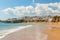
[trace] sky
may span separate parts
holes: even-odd
[[[16,18],[26,16],[38,16],[51,15],[60,15],[60,11],[59,13],[60,9],[60,0],[0,0],[0,20],[4,20],[10,18]]]

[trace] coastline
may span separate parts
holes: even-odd
[[[31,27],[33,25],[25,25],[27,26],[22,26],[17,28],[5,30],[6,31],[7,31],[7,33],[4,34],[6,35],[1,36],[0,39],[2,39],[6,36],[17,31],[22,30],[25,28]],[[8,32],[8,31],[9,31],[10,32]]]
[[[19,29],[11,33],[7,34],[6,36],[1,39],[0,40],[47,40],[49,36],[49,35],[52,35],[50,34],[48,35],[48,33],[51,33],[51,32],[49,32],[48,30],[51,30],[52,29],[54,33],[54,31],[56,32],[59,31],[60,29],[58,30],[59,27],[60,25],[60,23],[59,22],[57,27],[57,23],[54,23],[54,22],[39,22],[37,23],[37,22],[33,22],[33,23],[31,22],[30,23],[25,23],[25,24],[34,24],[35,25],[35,24],[38,24],[39,25],[39,24],[46,24],[46,25],[49,25],[50,28],[46,28],[47,26],[45,27],[45,25],[44,26],[30,26],[28,27],[29,26],[25,27],[24,28],[22,27],[22,30]],[[43,32],[41,33],[42,30],[40,30],[40,27],[42,27],[42,28],[46,28]],[[46,31],[48,32],[46,33]],[[41,36],[43,36],[42,38]],[[58,34],[59,32],[57,33]],[[55,28],[55,29],[54,28]],[[57,31],[56,31],[57,30]],[[41,38],[40,37],[41,37]],[[12,39],[13,38],[13,39]],[[49,39],[50,40],[50,39]]]
[[[42,32],[47,35],[48,35],[48,36],[47,40],[60,40],[60,22],[42,22],[42,24],[46,24],[50,26],[50,28],[48,29],[46,29]],[[37,22],[37,24],[38,24],[38,23]],[[40,24],[40,23],[39,22],[39,24]]]
[[[60,22],[28,22],[25,24],[46,24],[52,27],[60,27]]]
[[[3,38],[0,40],[46,40],[47,39],[47,35],[43,34],[42,32],[43,28],[44,30],[47,25],[45,25],[45,27],[37,25],[35,25],[33,26],[24,28],[23,30],[18,30],[14,32],[7,35]],[[42,27],[42,31],[41,29]],[[43,36],[43,37],[42,38],[42,36]]]

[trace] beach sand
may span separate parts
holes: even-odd
[[[13,33],[9,34],[0,40],[60,40],[60,30],[59,26],[60,28],[60,23],[47,22],[42,22],[43,25],[44,24],[46,24],[50,26],[51,27],[53,28],[49,28],[48,30],[48,28],[43,31],[43,33],[41,33],[40,26],[38,26],[30,27],[26,28],[22,30],[17,31]],[[42,23],[33,23],[34,24],[41,24]],[[46,26],[41,26],[42,27],[44,28]],[[29,24],[31,24],[30,22]]]
[[[46,40],[47,39],[47,35],[40,33],[43,31],[40,30],[40,26],[35,26],[33,27],[29,27],[22,30],[17,31],[13,33],[9,34],[0,40]]]
[[[47,36],[48,34],[48,40],[60,40],[60,22],[51,22],[47,23],[48,25],[52,27],[52,28],[44,30],[43,34],[44,32]]]
[[[27,22],[27,24],[46,24],[52,27],[60,27],[60,22]]]
[[[60,22],[48,22],[47,24],[53,27],[60,27]]]
[[[54,27],[50,29],[47,29],[43,32],[48,35],[48,40],[60,40],[60,28],[59,28]]]
[[[48,36],[47,40],[60,40],[60,22],[42,22],[43,25],[44,24],[46,24],[50,26],[51,28],[44,30],[44,32],[43,33],[47,35],[48,35]],[[38,23],[39,24],[41,24],[42,23]]]

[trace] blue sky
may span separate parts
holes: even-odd
[[[12,7],[19,6],[23,6],[21,5],[26,6],[31,5],[32,1],[33,0],[0,0],[0,9],[2,9]],[[51,3],[56,2],[60,2],[60,0],[35,0],[35,3],[44,3],[42,4],[47,3]]]
[[[8,8],[13,8],[17,6],[27,6],[32,4],[32,0],[0,0],[0,10],[2,10]],[[55,3],[58,2],[56,3],[60,2],[60,0],[35,0],[35,3],[39,3],[46,4],[51,3]],[[5,19],[14,17],[17,17],[11,14],[9,15],[4,14],[0,12],[0,16],[1,14],[0,19]]]
[[[0,0],[0,9],[3,9],[9,7],[7,8],[11,7],[20,6],[24,5],[25,6],[30,5],[32,2],[32,0]]]
[[[37,2],[42,3],[51,3],[60,2],[60,0],[35,0],[36,4]]]

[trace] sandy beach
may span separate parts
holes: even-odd
[[[54,28],[56,27],[49,29],[47,29],[43,32],[48,35],[48,40],[60,40],[60,28]]]
[[[48,22],[47,24],[53,27],[60,27],[60,22]]]
[[[60,40],[60,30],[59,26],[60,28],[60,23],[56,24],[58,23],[53,23],[49,22],[51,23],[47,23],[43,22],[45,23],[37,23],[38,24],[44,24],[41,26],[37,25],[30,27],[26,28],[22,30],[17,31],[10,34],[9,34],[0,40]],[[35,24],[36,24],[36,23],[32,23]],[[48,25],[49,25],[49,26],[48,27]]]
[[[44,28],[40,29],[42,27],[38,26],[32,26],[34,27],[29,27],[22,30],[17,31],[13,33],[9,34],[0,40],[47,40],[47,35],[43,34],[42,32]],[[44,26],[43,24],[42,28]],[[46,26],[45,25],[45,27],[46,27]]]
[[[48,39],[46,40],[60,40],[60,22],[49,22],[48,25],[52,27],[52,28],[44,30],[43,34],[44,33],[48,35]]]
[[[28,22],[25,24],[46,24],[52,27],[60,27],[60,22]]]

